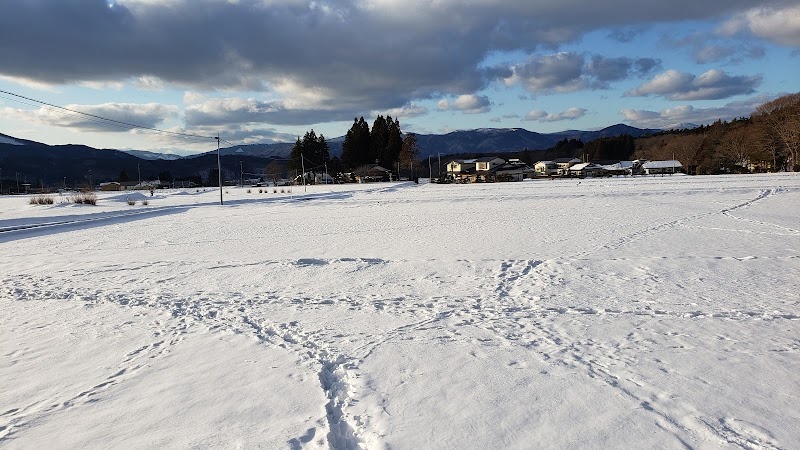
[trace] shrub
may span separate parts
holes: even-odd
[[[68,201],[71,201],[76,204],[87,204],[96,205],[97,201],[97,197],[95,193],[91,192],[83,192],[75,194],[73,197],[68,198]]]
[[[253,192],[250,191],[252,190],[248,188],[246,192],[249,194]]]
[[[263,193],[263,189],[259,189],[259,192],[260,194]]]
[[[52,204],[54,203],[54,199],[50,196],[41,195],[39,196],[31,197],[29,200],[29,204],[34,205],[45,205]]]
[[[142,205],[145,206],[146,206],[150,203],[149,202],[147,199],[143,199],[142,201]]]
[[[136,201],[133,199],[127,196],[126,201],[129,206],[131,206],[135,205]]]

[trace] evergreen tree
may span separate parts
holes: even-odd
[[[287,168],[290,172],[296,171],[301,172],[302,168],[301,154],[303,153],[303,143],[299,136],[296,142],[291,151],[290,156],[290,160],[287,164]]]
[[[358,159],[358,165],[375,163],[374,159],[370,160],[370,139],[371,139],[369,126],[362,116],[360,117],[358,123],[358,133],[356,139],[356,144]]]
[[[382,165],[391,167],[386,150],[389,139],[389,130],[387,120],[380,114],[374,121],[370,137],[369,162],[376,162]]]
[[[330,159],[330,152],[329,147],[324,137],[324,135],[320,134],[317,140],[317,145],[315,150],[314,157],[315,162],[322,164],[327,163]]]
[[[342,164],[349,168],[354,168],[359,164],[357,143],[357,139],[359,128],[358,120],[354,118],[354,123],[347,132],[342,147],[342,153],[341,158]]]
[[[388,126],[388,131],[389,135],[385,153],[389,168],[395,165],[395,164],[400,158],[403,147],[404,141],[401,134],[399,119],[393,119],[390,117],[387,118]],[[418,155],[418,148],[414,157],[415,159]],[[416,140],[414,140],[415,145],[416,147]]]

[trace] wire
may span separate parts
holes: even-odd
[[[167,134],[198,139],[215,139],[215,137],[204,136],[193,134],[176,132],[164,130],[152,127],[148,127],[107,118],[96,115],[75,110],[38,100],[3,90],[0,90],[0,93],[16,97],[31,102],[71,113],[88,117],[99,120],[108,125],[127,128],[133,128],[147,130]]]

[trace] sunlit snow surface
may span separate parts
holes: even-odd
[[[22,197],[0,197],[0,330],[0,446],[7,448],[616,448],[798,448],[800,435],[800,175],[775,175],[535,181],[477,185],[385,184],[297,187],[290,193],[229,188],[221,207],[218,190],[157,191],[155,196],[132,194],[138,204],[129,207],[122,193],[103,193],[96,207],[62,203],[33,207]]]

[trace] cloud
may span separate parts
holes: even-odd
[[[627,92],[625,96],[646,96],[653,95],[662,96],[670,100],[684,101],[689,100],[711,100],[722,99],[738,95],[752,94],[762,81],[762,77],[758,75],[754,76],[732,76],[718,69],[713,69],[697,76],[687,73],[671,70],[659,74],[649,81]]]
[[[576,53],[566,52],[562,52],[554,54],[540,56],[529,59],[526,63],[513,67],[513,76],[506,79],[506,85],[521,83],[529,92],[536,93],[572,92],[587,88],[587,82],[583,77],[584,56]]]
[[[384,115],[399,118],[412,118],[422,116],[428,114],[429,110],[425,107],[413,104],[409,104],[402,107],[385,110],[375,110],[370,113],[370,116]]]
[[[33,110],[25,110],[6,108],[1,115],[6,117],[19,116],[50,125],[78,130],[102,132],[125,132],[133,130],[139,127],[155,128],[169,118],[177,115],[178,107],[154,103],[140,104],[116,103],[106,103],[97,105],[66,105],[65,108],[76,112],[47,107],[43,107]],[[110,119],[112,120],[101,120],[100,118]]]
[[[111,7],[106,0],[4,1],[0,22],[0,75],[51,85],[67,85],[82,82],[123,82],[150,89],[175,88],[198,92],[250,95],[260,91],[280,111],[262,116],[276,124],[297,123],[303,120],[334,121],[368,111],[400,108],[415,101],[474,93],[486,88],[493,80],[517,77],[532,92],[571,92],[617,76],[612,67],[592,74],[585,72],[580,55],[553,56],[532,67],[520,66],[514,75],[506,68],[483,68],[487,56],[495,52],[520,52],[526,54],[576,41],[584,33],[619,26],[623,16],[627,30],[645,29],[651,23],[709,19],[772,3],[765,0],[730,0],[723,2],[700,2],[693,0],[652,3],[613,0],[605,2],[508,0],[503,2],[442,0],[350,0],[306,2],[295,0],[115,0]],[[752,17],[753,28],[768,18]]]
[[[698,64],[721,62],[728,64],[738,64],[743,62],[745,58],[750,59],[759,59],[764,57],[765,49],[761,46],[744,41],[738,42],[732,42],[728,38],[720,39],[721,32],[715,33],[694,32],[680,37],[668,36],[662,37],[662,45],[669,48],[678,47],[685,47],[691,50],[691,57]]]
[[[621,28],[617,28],[608,33],[608,37],[612,39],[622,43],[626,43],[631,42],[646,31],[646,27],[625,27]]]
[[[538,109],[536,110],[532,110],[527,113],[523,119],[525,121],[535,121],[540,120],[544,118],[548,115],[546,111],[544,110]]]
[[[721,34],[730,36],[740,32],[747,31],[758,37],[783,45],[791,47],[800,47],[800,4],[780,9],[771,7],[754,8],[737,15],[722,25],[718,30]]]
[[[487,112],[491,110],[491,106],[489,97],[472,94],[466,94],[457,97],[454,101],[449,101],[446,99],[440,100],[437,105],[440,111],[453,110],[461,111],[466,114],[475,114]]]
[[[705,108],[697,108],[691,105],[682,105],[657,111],[638,109],[624,109],[620,113],[630,125],[642,128],[670,128],[678,125],[691,123],[699,125],[711,123],[717,120],[731,120],[737,118],[750,116],[758,106],[773,99],[773,96],[760,95],[741,101],[731,102],[721,106]]]
[[[353,116],[346,108],[334,109],[322,105],[318,107],[304,108],[305,100],[295,98],[294,103],[286,100],[260,100],[253,98],[243,98],[229,97],[227,98],[214,98],[189,104],[185,107],[185,121],[188,127],[213,126],[229,126],[239,124],[266,123],[281,125],[302,125],[335,120],[352,120]],[[196,101],[193,97],[189,101]]]
[[[556,54],[544,55],[530,58],[525,63],[512,67],[512,76],[504,79],[505,84],[509,86],[520,83],[531,93],[544,94],[573,92],[585,89],[600,89],[607,88],[610,82],[620,81],[628,78],[646,75],[650,73],[661,65],[661,60],[650,58],[607,57],[599,55],[587,55],[571,52],[561,52]]]
[[[574,120],[583,117],[586,113],[588,109],[573,107],[559,113],[549,114],[543,110],[532,110],[527,113],[523,120],[526,121],[553,122],[570,120]]]

